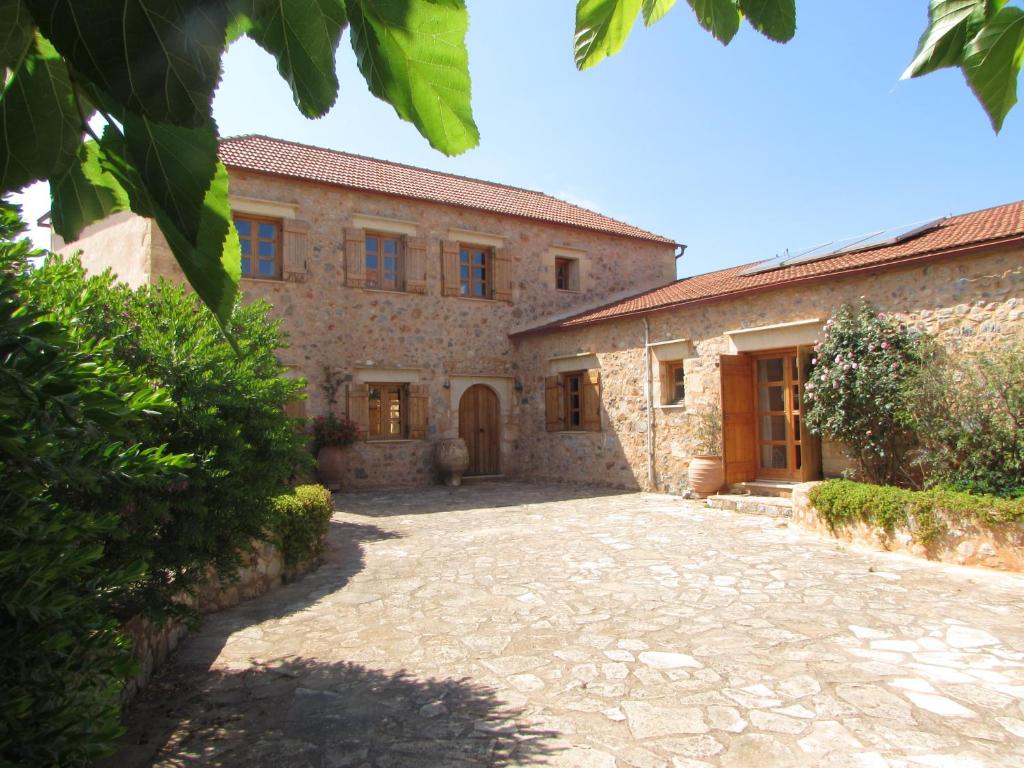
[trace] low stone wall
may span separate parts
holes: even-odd
[[[979,566],[1014,572],[1024,572],[1024,524],[1009,524],[997,527],[988,527],[972,521],[944,520],[949,532],[927,546],[914,540],[913,531],[909,529],[897,529],[891,534],[878,527],[859,521],[833,529],[810,501],[809,493],[819,482],[796,485],[792,493],[793,513],[792,520],[802,527],[827,536],[888,551],[902,551],[920,557],[958,565]]]
[[[233,581],[222,580],[212,571],[194,596],[181,596],[181,602],[202,614],[218,612],[268,592],[307,573],[317,565],[317,561],[307,561],[294,568],[285,568],[282,552],[270,542],[259,541],[253,543],[251,552],[244,560],[244,564]],[[180,622],[156,623],[142,616],[136,616],[125,623],[121,630],[133,645],[133,656],[139,667],[137,676],[125,686],[121,701],[126,704],[144,687],[188,632],[187,626]]]

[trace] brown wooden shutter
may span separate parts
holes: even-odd
[[[426,251],[427,247],[426,240],[422,238],[407,238],[405,242],[405,290],[412,293],[426,293]]]
[[[364,384],[350,385],[348,392],[348,418],[360,429],[360,438],[366,440],[369,430],[369,395],[368,386]]]
[[[308,267],[309,249],[309,222],[293,219],[285,219],[283,223],[282,264],[282,278],[287,281],[298,282],[305,281]]]
[[[499,301],[512,301],[511,257],[507,248],[498,247],[493,250],[494,273],[494,282],[493,297]]]
[[[600,372],[594,368],[583,372],[581,377],[582,393],[582,426],[584,431],[601,432],[601,422],[600,407],[601,403],[600,390]]]
[[[545,413],[546,431],[551,432],[561,431],[562,427],[562,412],[561,393],[562,387],[560,377],[556,376],[545,377]]]
[[[458,242],[446,240],[442,244],[442,276],[443,284],[442,295],[447,296],[460,296],[460,277],[459,272],[460,260],[460,247]]]
[[[723,422],[723,460],[726,486],[755,480],[757,469],[753,369],[752,358],[746,355],[720,355],[720,361],[722,418]]]
[[[801,456],[800,477],[803,482],[817,480],[822,477],[822,460],[821,441],[820,437],[811,433],[806,422],[804,390],[810,372],[813,347],[809,346],[799,346],[797,351],[799,379],[799,391],[801,395],[801,401],[798,406],[800,410],[800,430]]]
[[[354,287],[358,288],[365,287],[365,230],[358,228],[345,228],[346,283],[347,287]]]
[[[409,439],[420,440],[426,439],[427,433],[429,398],[427,387],[419,384],[410,384],[408,388],[409,423]]]

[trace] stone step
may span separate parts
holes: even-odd
[[[720,494],[707,498],[706,503],[709,508],[733,511],[745,514],[752,514],[780,518],[792,518],[792,501],[788,498],[782,498],[774,496],[758,496],[734,494]]]
[[[730,494],[766,497],[772,497],[789,498],[796,483],[783,481],[757,480],[758,481],[741,482],[731,487]]]

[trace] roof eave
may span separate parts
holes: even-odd
[[[685,300],[593,319],[567,325],[562,321],[508,334],[511,339],[594,326],[599,324],[713,303],[801,285],[811,284],[834,278],[888,271],[915,265],[920,263],[976,254],[980,252],[1009,250],[1024,245],[1024,235],[1017,235],[1007,238],[922,254],[902,259],[797,278],[783,282],[767,284],[711,296]]]

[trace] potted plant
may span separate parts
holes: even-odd
[[[332,411],[324,416],[317,417],[312,421],[313,445],[317,458],[319,479],[329,490],[336,491],[341,488],[345,473],[344,448],[354,443],[359,438],[359,428],[347,418],[337,416]]]
[[[720,407],[716,404],[704,408],[695,414],[696,422],[694,426],[695,452],[688,467],[688,483],[691,489],[698,494],[705,495],[717,492],[724,484],[724,470],[722,458],[722,417]]]

